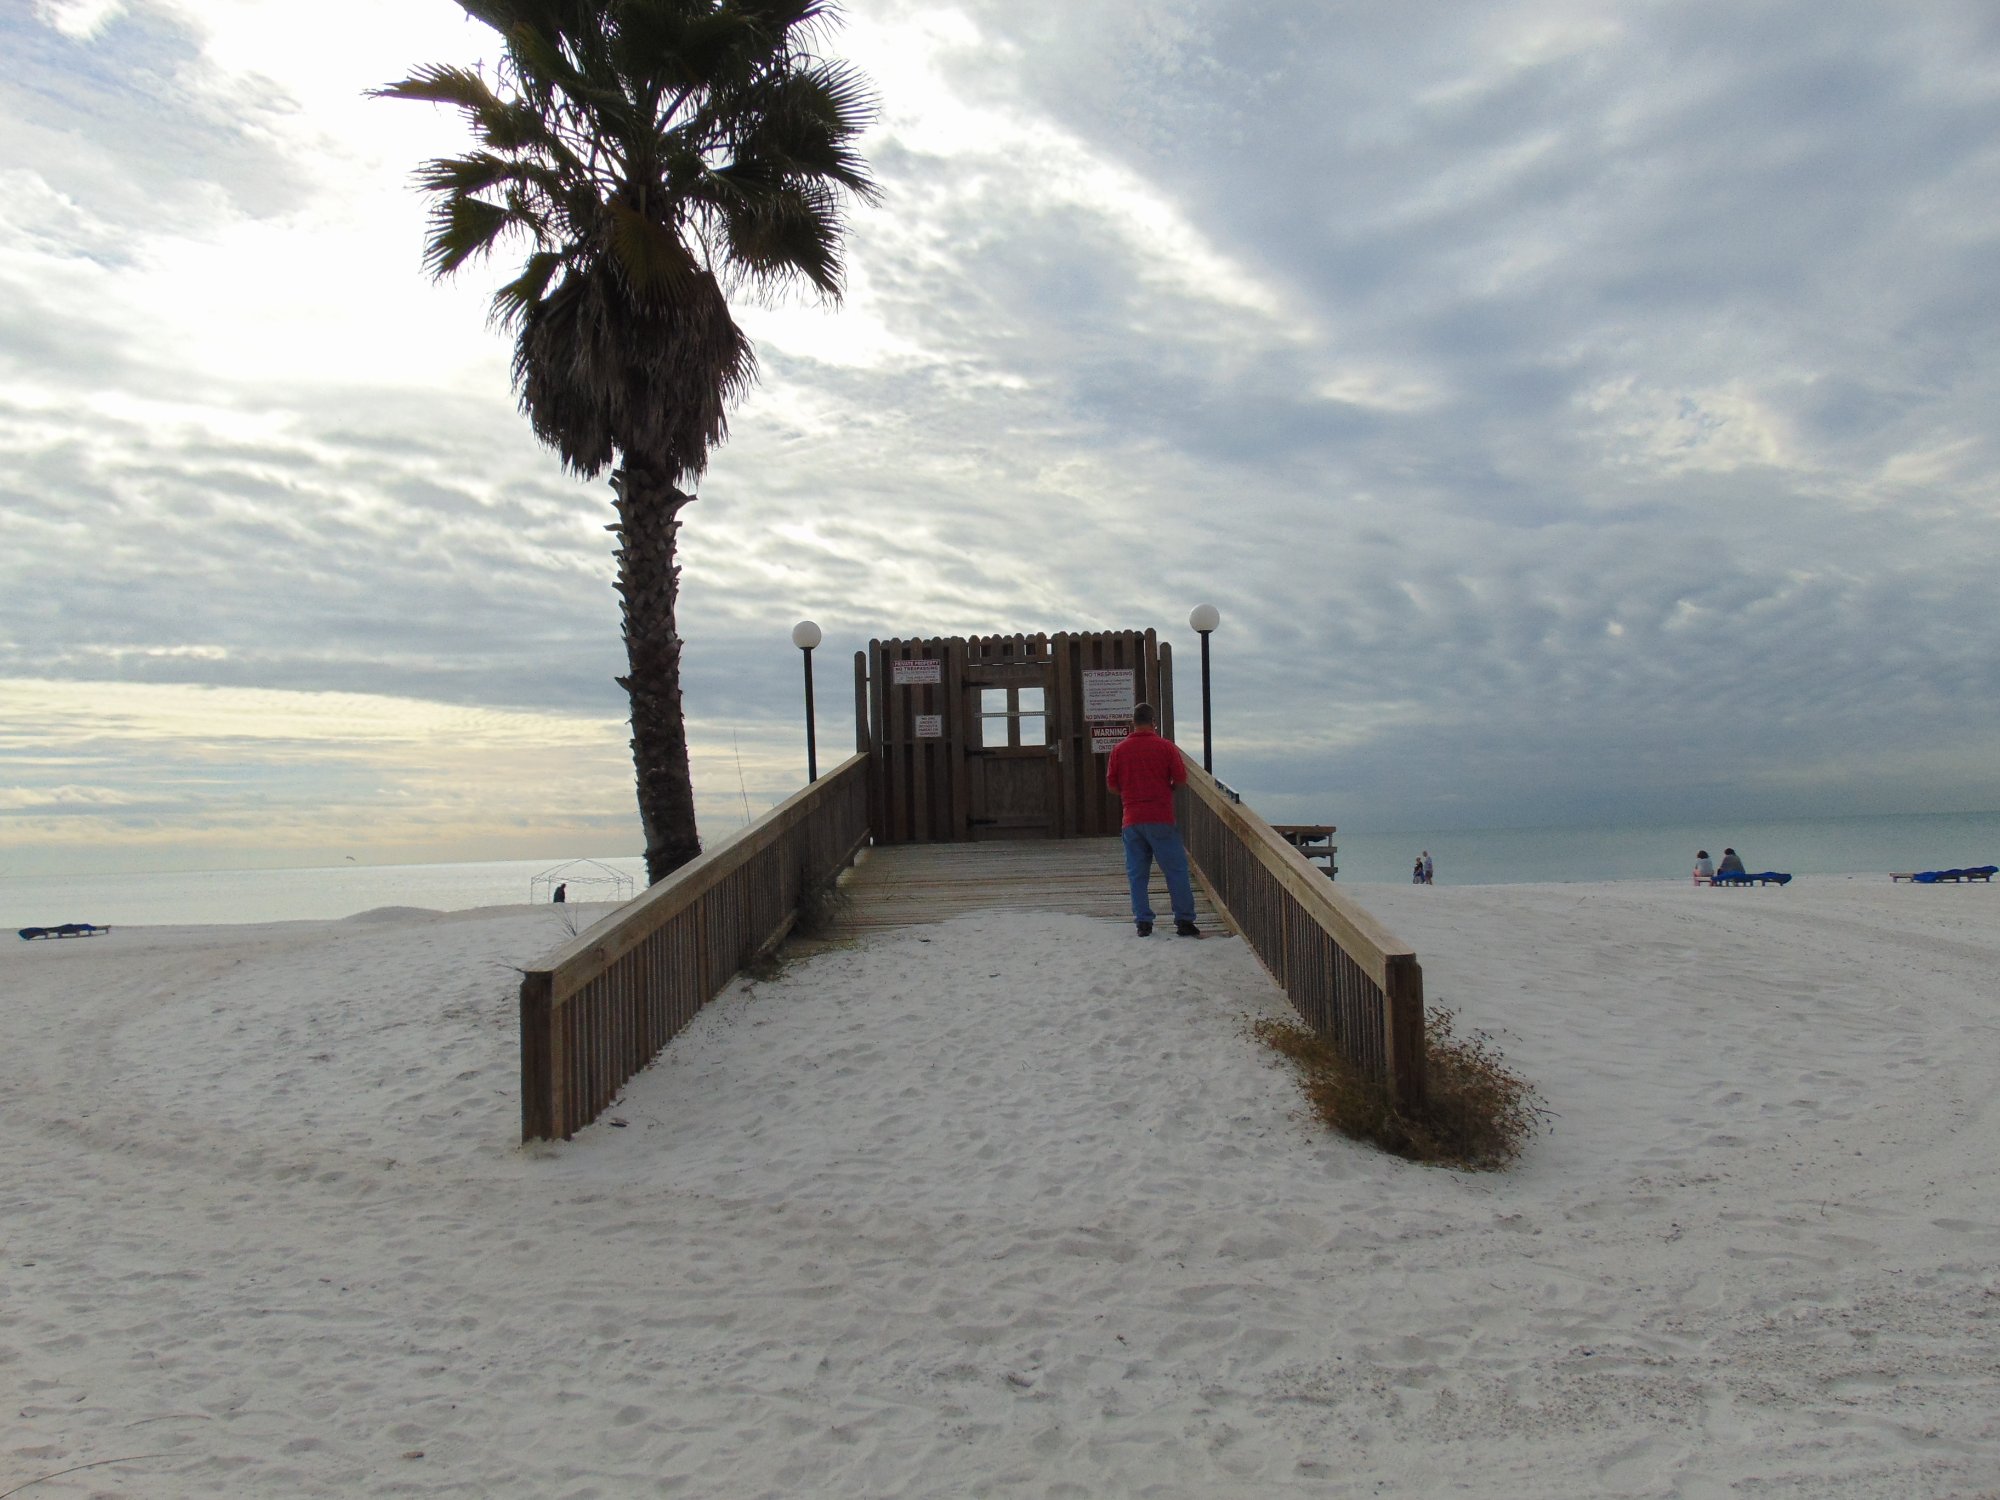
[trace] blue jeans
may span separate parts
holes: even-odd
[[[1176,922],[1193,922],[1196,916],[1185,851],[1175,823],[1128,824],[1122,832],[1134,922],[1152,922],[1155,916],[1149,898],[1151,864],[1157,861],[1166,881]]]

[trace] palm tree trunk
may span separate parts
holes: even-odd
[[[667,468],[627,455],[612,477],[619,534],[617,591],[621,595],[629,674],[618,679],[630,697],[633,753],[649,883],[656,882],[700,854],[680,684],[682,642],[675,623],[680,568],[675,561],[679,509],[692,499],[666,478]]]

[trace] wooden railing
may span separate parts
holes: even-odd
[[[525,971],[521,989],[523,1140],[566,1138],[592,1121],[748,960],[783,936],[795,921],[801,904],[837,876],[868,837],[866,756],[857,754],[746,828],[666,878],[550,956],[543,968]]]
[[[1420,1108],[1425,1094],[1425,1021],[1421,969],[1413,951],[1340,893],[1332,882],[1258,816],[1228,795],[1200,767],[1190,765],[1188,784],[1178,794],[1178,817],[1189,854],[1214,896],[1307,1023],[1362,1068],[1386,1081],[1404,1109]]]

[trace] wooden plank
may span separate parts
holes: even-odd
[[[1007,911],[1061,912],[1129,923],[1130,905],[1120,840],[1100,839],[997,841],[974,844],[898,845],[869,850],[841,886],[847,901],[831,926],[829,937],[853,937],[874,931],[933,923],[976,912]],[[1197,883],[1197,920],[1212,931],[1229,931],[1224,915]],[[1166,909],[1165,884],[1155,869],[1153,886],[1156,908]]]
[[[870,823],[880,838],[892,837],[893,813],[889,805],[890,787],[890,735],[887,716],[887,688],[889,643],[875,638],[869,645],[871,680],[870,688],[871,722],[874,739],[870,777]]]
[[[969,836],[972,800],[971,775],[967,752],[972,742],[970,735],[967,643],[962,639],[954,638],[948,642],[946,671],[950,695],[944,706],[946,734],[944,756],[951,778],[951,793],[948,811],[948,825],[939,831],[939,839],[960,840]]]
[[[1132,661],[1127,653],[1119,652],[1112,637],[1101,637],[1093,645],[1094,664],[1097,670],[1131,670],[1133,674],[1133,692],[1135,701],[1145,701],[1148,689],[1142,664]],[[1122,826],[1122,802],[1105,784],[1108,755],[1094,756],[1094,790],[1098,801],[1097,812],[1100,830],[1106,835],[1115,835]]]
[[[524,1139],[546,1139],[555,1136],[555,1090],[553,1081],[551,1024],[552,1016],[550,976],[544,972],[527,972],[522,979],[520,998],[522,1111]]]
[[[906,841],[909,835],[906,807],[907,773],[904,744],[898,711],[899,691],[893,680],[894,663],[903,659],[903,642],[898,638],[886,642],[878,664],[877,700],[881,710],[876,724],[882,748],[883,786],[883,834],[893,841]]]
[[[1051,689],[1051,736],[1056,735],[1060,723],[1061,747],[1058,769],[1059,791],[1058,811],[1062,837],[1072,839],[1092,836],[1101,831],[1091,826],[1089,737],[1082,710],[1081,674],[1085,667],[1086,639],[1073,633],[1054,637]]]
[[[854,657],[856,730],[856,752],[864,755],[872,752],[872,741],[869,725],[869,686],[868,657],[866,652],[857,650]]]
[[[936,815],[930,794],[933,747],[940,742],[916,737],[916,716],[934,711],[930,685],[912,683],[902,690],[898,707],[899,731],[907,737],[911,748],[910,769],[910,793],[911,819],[908,831],[909,839],[921,842],[939,838]],[[929,659],[934,653],[935,642],[914,642],[912,659]]]
[[[1077,717],[1071,703],[1075,638],[1059,633],[1053,638],[1047,685],[1044,696],[1045,739],[1057,761],[1054,769],[1055,789],[1051,835],[1062,840],[1081,834],[1074,762],[1076,752],[1072,737]]]

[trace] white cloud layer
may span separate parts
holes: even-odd
[[[2000,551],[2000,476],[1990,415],[2000,404],[2000,25],[1979,5],[1514,2],[1465,10],[1250,3],[856,0],[836,44],[875,79],[884,107],[868,146],[886,201],[856,217],[848,303],[744,311],[764,368],[687,519],[684,624],[703,813],[724,828],[798,776],[793,620],[826,626],[823,672],[873,635],[1155,625],[1176,636],[1193,602],[1218,603],[1218,766],[1268,812],[1380,828],[2000,806],[2000,686],[1989,607]],[[436,850],[524,854],[633,850],[605,493],[564,477],[512,409],[504,344],[483,321],[495,274],[427,284],[411,167],[457,139],[442,112],[363,97],[421,60],[477,58],[483,35],[450,4],[371,0],[319,19],[279,0],[41,0],[0,17],[0,426],[0,675],[70,701],[158,688],[195,715],[237,693],[405,703],[456,728],[399,753]],[[148,707],[101,765],[65,730],[8,737],[0,767],[0,849],[57,864],[127,838],[134,805],[155,807],[148,848],[255,839],[259,805],[192,776],[159,802],[147,764],[180,765],[190,720]],[[409,848],[389,804],[343,800],[349,742],[330,730],[285,761],[286,830],[318,802],[346,807],[363,848]],[[509,719],[597,726],[567,775],[512,758]],[[468,770],[491,730],[496,782]]]

